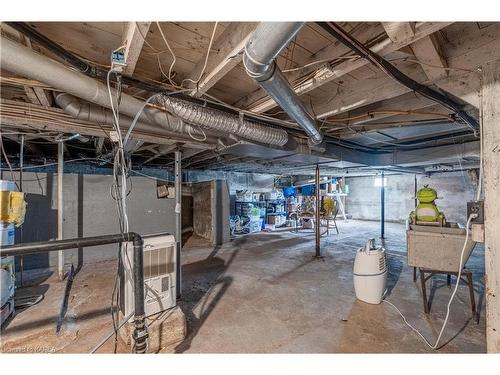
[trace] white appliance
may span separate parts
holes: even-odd
[[[353,273],[355,293],[358,299],[367,303],[373,304],[377,304],[381,303],[383,298],[386,287],[387,275],[387,267],[384,247],[375,247],[375,239],[369,239],[363,248],[358,249],[355,259]]]
[[[176,242],[174,236],[169,234],[156,234],[142,237],[144,242],[143,247],[145,312],[146,317],[176,306]],[[133,257],[133,244],[130,242],[123,245],[122,256],[123,267],[120,273],[120,308],[125,317],[134,312]]]

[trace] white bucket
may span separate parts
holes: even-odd
[[[13,223],[8,223],[0,222],[0,245],[2,246],[13,245],[15,242],[15,227]]]

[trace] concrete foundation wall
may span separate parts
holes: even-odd
[[[427,176],[417,175],[417,190],[427,184],[438,191],[437,207],[445,214],[448,221],[454,221],[465,224],[466,218],[466,202],[474,198],[476,185],[467,172],[450,172]],[[375,176],[359,177],[346,178],[346,182],[349,186],[349,194],[346,200],[346,211],[353,219],[374,220],[380,220],[380,187],[374,187]],[[414,208],[414,175],[404,174],[386,176],[387,180],[385,192],[385,216],[387,221],[400,222],[405,221],[410,213]]]
[[[212,218],[212,182],[201,182],[199,183],[192,184],[193,204],[193,231],[195,235],[211,240],[213,235]]]
[[[234,195],[236,190],[265,191],[273,187],[274,177],[270,175],[227,173],[220,174],[208,172],[205,174],[192,174],[192,180],[210,179],[205,182],[193,183],[189,196],[183,195],[182,220],[183,228],[193,227],[195,233],[215,243],[229,242],[229,218],[231,205],[230,194]],[[116,203],[109,194],[113,176],[102,174],[65,173],[63,183],[64,221],[63,228],[64,238],[92,236],[119,232]],[[28,205],[25,223],[16,232],[16,242],[25,242],[46,241],[57,238],[57,174],[51,172],[43,173],[23,172],[23,187]],[[143,234],[166,232],[175,233],[175,199],[158,199],[156,191],[157,182],[153,179],[133,175],[130,180],[132,189],[127,201],[130,230]],[[65,252],[65,263],[68,268],[72,264],[76,267],[78,262],[93,263],[116,258],[118,245],[108,245],[82,250],[74,250]],[[24,256],[24,270],[57,267],[57,253]],[[215,178],[219,179],[218,194],[215,193]],[[183,178],[190,178],[189,170]],[[19,174],[14,175],[19,181]],[[16,264],[19,270],[19,259]]]
[[[193,233],[207,239],[214,245],[222,244],[230,240],[229,222],[230,208],[229,190],[227,181],[223,180],[216,180],[208,182],[202,182],[191,184],[193,199]]]

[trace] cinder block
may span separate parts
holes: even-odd
[[[148,353],[158,353],[162,352],[166,353],[173,352],[176,345],[180,343],[185,339],[187,330],[187,325],[185,316],[179,306],[151,316],[147,318],[148,331],[149,335],[148,342]],[[120,336],[130,348],[132,351],[133,345],[133,338],[134,324],[129,322],[123,326],[120,332]]]

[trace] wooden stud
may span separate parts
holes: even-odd
[[[415,33],[415,22],[382,22],[384,29],[392,42],[397,43],[402,43],[406,42],[410,40],[414,37]]]
[[[442,68],[447,68],[447,63],[442,53],[437,39],[435,34],[432,34],[417,41],[410,46],[417,60],[422,63],[421,66],[430,81],[435,81],[444,78],[448,75],[447,70]]]
[[[134,72],[141,53],[144,42],[143,36],[147,36],[151,23],[152,22],[128,22],[125,24],[125,28],[123,36],[123,45],[125,45],[125,50],[124,54],[127,65],[124,70],[124,74],[131,76]]]
[[[230,24],[217,39],[213,43],[209,57],[203,75],[197,85],[190,83],[194,90],[189,94],[196,97],[201,96],[213,86],[231,70],[242,61],[242,52],[246,44],[258,24],[254,22],[236,22]],[[189,79],[196,81],[200,76],[205,65],[206,56],[202,56],[189,76]]]
[[[483,111],[483,119],[481,141],[482,141],[484,189],[485,207],[485,258],[486,302],[486,340],[488,353],[500,353],[500,230],[500,173],[500,100],[500,60],[483,65],[482,105]]]

